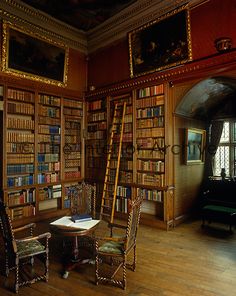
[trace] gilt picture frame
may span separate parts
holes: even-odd
[[[202,164],[204,163],[205,151],[206,135],[206,131],[202,129],[190,128],[186,128],[185,131],[185,162],[187,165],[192,164]]]
[[[68,62],[68,47],[60,43],[22,28],[17,27],[7,22],[3,22],[2,63],[2,71],[18,77],[20,77],[60,86],[66,86],[67,82]]]
[[[128,32],[129,52],[130,76],[134,77],[176,66],[192,60],[191,40],[190,31],[190,23],[189,10],[184,7],[182,7],[171,12],[129,33]]]

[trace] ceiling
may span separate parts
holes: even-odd
[[[119,12],[138,0],[21,0],[32,7],[50,15],[51,16],[80,30],[87,31],[94,28],[102,23],[109,18],[113,16]]]

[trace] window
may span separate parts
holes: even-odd
[[[234,177],[236,175],[235,172],[236,150],[236,122],[230,121],[225,121],[224,124],[222,133],[219,145],[216,152],[214,159],[214,175],[216,176],[220,176],[222,167],[223,168],[225,168],[226,176],[230,177]]]

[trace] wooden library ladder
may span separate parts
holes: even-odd
[[[119,174],[120,162],[121,153],[124,127],[124,122],[126,110],[126,101],[121,103],[116,103],[115,106],[110,138],[108,149],[107,162],[104,183],[102,198],[101,205],[101,210],[100,214],[102,219],[108,222],[112,223],[114,218],[114,213],[116,202],[117,187]]]

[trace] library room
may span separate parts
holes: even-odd
[[[0,0],[0,193],[0,294],[8,296],[16,294],[62,296],[86,295],[173,296],[234,296],[236,287],[236,77],[236,0],[186,0],[172,1],[118,0],[114,1],[86,0],[51,1],[37,0]]]

